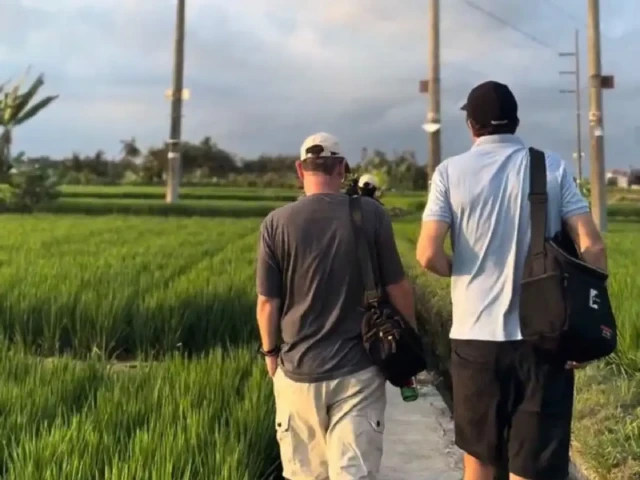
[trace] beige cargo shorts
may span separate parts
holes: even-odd
[[[274,377],[274,389],[276,404],[276,433],[280,448],[284,477],[289,480],[375,480],[379,471],[383,450],[384,417],[386,406],[385,379],[376,367],[372,367],[352,375],[331,381],[312,383],[300,383],[290,380],[279,368]]]

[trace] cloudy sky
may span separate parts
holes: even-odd
[[[427,99],[417,94],[417,82],[427,73],[427,0],[327,0],[320,2],[293,0],[188,0],[185,82],[192,94],[184,109],[184,137],[195,141],[208,134],[222,146],[248,157],[264,152],[296,152],[304,136],[319,130],[330,131],[339,137],[348,153],[357,159],[363,146],[388,150],[415,149],[422,160],[426,151],[426,136],[420,127],[425,118]],[[28,64],[47,75],[46,93],[59,93],[61,98],[39,117],[16,131],[17,146],[31,154],[90,153],[100,148],[116,155],[120,139],[136,136],[141,147],[161,143],[168,134],[169,106],[163,95],[171,81],[175,0],[0,0],[0,62],[3,78],[18,77]],[[459,107],[472,85],[491,78],[510,84],[520,102],[521,133],[529,143],[570,156],[575,149],[575,97],[558,93],[559,88],[572,88],[572,77],[558,75],[559,70],[573,69],[571,58],[558,58],[558,50],[572,50],[574,28],[581,28],[582,52],[586,53],[586,0],[443,0],[441,10],[443,143],[445,156],[465,150],[470,142]],[[637,113],[640,109],[640,0],[607,0],[602,2],[603,72],[616,74],[616,89],[605,93],[607,167],[640,165],[640,120]],[[473,7],[471,3],[506,21],[510,27]],[[588,102],[585,89],[583,108],[587,114]],[[583,56],[583,73],[586,80],[586,56]]]

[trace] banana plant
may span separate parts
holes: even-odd
[[[35,102],[34,99],[45,82],[43,74],[38,75],[28,88],[23,89],[29,70],[28,68],[23,78],[14,85],[9,87],[7,83],[0,84],[0,126],[2,130],[0,134],[0,176],[4,177],[11,169],[11,149],[13,138],[13,129],[33,118],[45,108],[58,98],[58,95],[47,96]]]

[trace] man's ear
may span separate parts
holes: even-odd
[[[344,160],[339,164],[338,168],[338,172],[339,176],[343,182],[345,182],[344,181],[346,177],[346,160]]]
[[[466,122],[469,132],[471,136],[474,141],[476,140],[476,136],[473,129],[471,120],[467,118]]]
[[[296,170],[298,177],[302,183],[303,179],[304,181],[304,170],[302,166],[302,162],[299,160],[297,160],[295,166],[296,164]]]

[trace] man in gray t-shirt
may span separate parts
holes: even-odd
[[[349,197],[340,191],[346,163],[336,139],[324,132],[305,139],[297,169],[305,190],[305,196],[272,212],[261,225],[257,266],[258,320],[263,352],[269,374],[273,377],[276,406],[276,426],[285,477],[291,480],[341,478],[374,479],[380,465],[386,403],[384,378],[368,357],[361,341],[364,287],[360,274],[349,209]],[[383,207],[373,199],[362,198],[363,218],[370,241],[375,244],[381,284],[393,304],[411,321],[415,322],[412,288],[405,278],[403,267],[395,244],[390,219]]]

